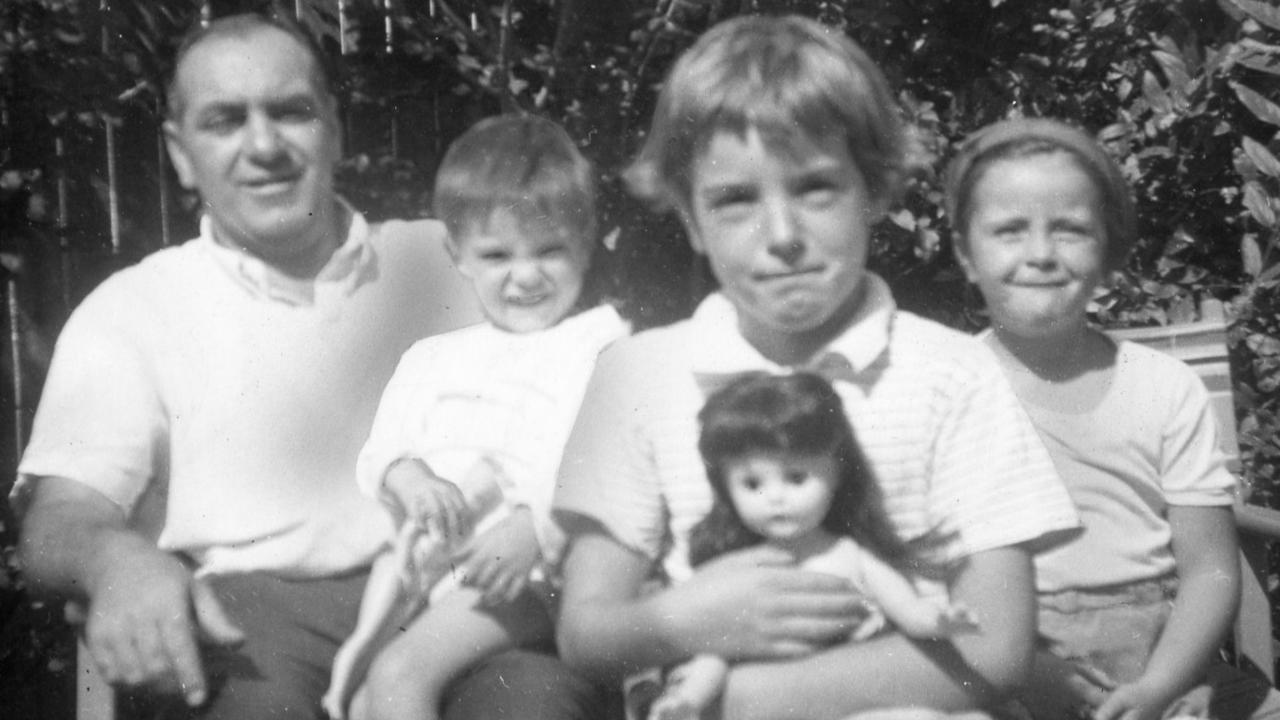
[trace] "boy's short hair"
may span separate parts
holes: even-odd
[[[744,137],[749,129],[756,129],[770,149],[792,151],[797,133],[815,139],[836,131],[846,135],[850,151],[873,199],[896,200],[903,176],[904,139],[899,108],[881,71],[857,44],[840,31],[803,16],[739,16],[708,29],[675,63],[660,93],[649,133],[639,154],[625,175],[633,193],[688,215],[691,208],[691,167],[718,131],[728,130]]]
[[[551,120],[528,114],[511,114],[487,118],[473,125],[450,145],[437,171],[432,206],[435,217],[443,221],[455,240],[476,229],[483,229],[496,209],[512,213],[520,222],[549,222],[582,238],[593,240],[596,232],[596,186],[591,164],[563,128]]]
[[[181,121],[185,100],[178,91],[176,80],[179,68],[186,57],[196,46],[209,39],[228,37],[243,38],[263,28],[274,28],[293,38],[311,59],[316,85],[323,93],[333,95],[335,90],[334,73],[329,57],[323,50],[315,38],[302,24],[289,14],[276,8],[269,12],[246,12],[216,18],[205,23],[197,22],[190,27],[178,41],[165,81],[165,110],[166,118],[173,121]]]
[[[948,166],[945,179],[947,209],[954,235],[954,244],[958,251],[967,252],[966,232],[971,212],[973,190],[989,168],[997,162],[1054,153],[1065,153],[1090,177],[1100,197],[1106,238],[1104,261],[1109,271],[1122,268],[1136,241],[1137,219],[1130,186],[1119,167],[1094,138],[1080,129],[1057,120],[1042,118],[1019,118],[994,123],[978,130],[965,139],[955,157]]]

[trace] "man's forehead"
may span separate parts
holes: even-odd
[[[261,94],[272,96],[319,95],[324,93],[320,70],[314,57],[298,40],[283,31],[263,24],[234,34],[222,34],[204,38],[189,49],[176,70],[175,87],[189,103]]]

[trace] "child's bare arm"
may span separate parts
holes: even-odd
[[[879,605],[898,631],[915,638],[928,639],[946,638],[965,632],[974,632],[977,628],[977,622],[972,613],[963,604],[953,604],[943,607],[921,598],[915,588],[903,574],[871,553],[863,553],[863,580],[870,598]]]
[[[959,635],[948,642],[918,641],[895,634],[860,643],[849,643],[792,662],[738,664],[732,667],[724,696],[724,716],[737,720],[803,718],[810,720],[834,720],[863,710],[910,705],[955,711],[977,708],[1020,684],[1029,668],[1034,648],[1035,616],[1032,568],[1029,553],[1017,545],[975,553],[958,569],[951,583],[951,597],[969,607],[981,607],[985,616],[1001,618],[1000,623],[984,623],[976,632]]]
[[[861,596],[836,576],[796,570],[788,553],[762,547],[734,553],[710,564],[686,582],[641,598],[640,591],[651,561],[617,543],[601,530],[577,535],[568,550],[564,564],[565,585],[558,632],[562,657],[569,663],[601,679],[612,680],[644,668],[678,662],[699,653],[710,653],[732,660],[747,657],[792,657],[807,653],[847,635],[859,624],[864,612]]]
[[[1179,579],[1178,593],[1172,613],[1143,674],[1137,681],[1117,688],[1095,713],[1096,720],[1150,720],[1159,718],[1167,706],[1194,684],[1218,649],[1234,617],[1240,589],[1238,548],[1235,524],[1231,507],[1171,506],[1168,515],[1172,533],[1172,543]]]

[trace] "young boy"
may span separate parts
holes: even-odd
[[[448,248],[460,272],[471,281],[488,323],[420,341],[406,353],[386,389],[356,470],[361,488],[383,500],[401,528],[394,553],[383,556],[370,581],[356,633],[339,654],[325,709],[340,718],[368,667],[368,675],[350,706],[354,718],[436,718],[445,686],[477,661],[496,651],[551,639],[550,610],[529,588],[530,581],[545,590],[547,564],[556,559],[562,540],[548,518],[556,467],[595,358],[604,346],[627,333],[627,326],[611,306],[589,307],[583,293],[595,243],[594,184],[590,167],[564,131],[551,121],[529,116],[504,116],[479,122],[451,145],[438,171],[433,208],[449,229]],[[472,530],[495,504],[504,512],[488,519]]]
[[[1076,512],[990,351],[972,338],[896,310],[885,283],[865,270],[871,228],[895,198],[901,177],[902,139],[895,103],[880,72],[861,50],[840,33],[799,17],[740,17],[712,29],[678,60],[662,90],[650,133],[629,177],[636,190],[677,210],[695,249],[706,256],[721,287],[688,320],[622,341],[601,356],[564,455],[555,502],[556,517],[568,534],[559,636],[562,658],[608,681],[700,654],[717,654],[733,664],[720,709],[724,718],[839,718],[860,711],[911,706],[947,711],[974,708],[1000,696],[1022,680],[1033,651],[1034,603],[1029,545],[1076,526]],[[843,579],[796,569],[793,558],[778,548],[751,548],[726,555],[692,573],[686,560],[689,529],[710,509],[713,495],[697,450],[700,385],[717,376],[761,369],[781,373],[810,368],[833,380],[876,476],[896,533],[921,550],[919,589],[999,619],[949,641],[911,641],[895,633],[860,643],[844,643],[860,620],[860,600]],[[654,575],[671,583],[665,590],[641,593]]]

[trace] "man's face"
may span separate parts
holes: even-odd
[[[239,35],[209,37],[190,49],[177,70],[174,87],[182,114],[165,123],[166,141],[182,186],[199,192],[219,243],[240,247],[285,270],[318,269],[334,246],[336,228],[332,174],[340,151],[339,130],[333,98],[323,86],[313,59],[297,40],[276,28],[262,25]]]

